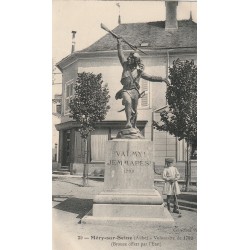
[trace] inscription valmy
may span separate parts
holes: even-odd
[[[147,160],[142,160],[146,158],[146,152],[144,151],[113,151],[111,155],[112,157],[112,159],[107,159],[106,164],[106,165],[115,166],[127,166],[131,167],[136,166],[149,166],[151,163],[151,161]]]
[[[137,157],[142,158],[146,156],[146,152],[142,151],[113,151],[112,154],[114,156],[118,156],[123,157],[121,156],[128,157]]]

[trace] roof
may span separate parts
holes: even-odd
[[[138,47],[143,43],[148,43],[147,48],[151,49],[164,48],[178,48],[197,47],[197,24],[191,20],[179,20],[178,23],[178,29],[169,31],[165,30],[165,21],[161,21],[144,23],[137,23],[121,24],[112,31],[116,34],[123,37],[126,40],[132,44]],[[117,41],[113,38],[111,34],[107,33],[106,35],[93,44],[87,48],[80,51],[81,52],[110,51],[117,49]],[[129,49],[128,45],[124,45],[124,49]]]
[[[174,48],[197,48],[197,24],[190,19],[188,20],[178,20],[178,29],[170,30],[172,31],[165,30],[165,21],[161,21],[144,23],[135,23],[121,24],[111,31],[116,34],[123,37],[127,41],[139,48],[142,43],[148,43],[148,46],[140,48],[147,50],[167,49]],[[117,42],[111,34],[107,32],[107,34],[94,43],[90,46],[82,50],[73,52],[64,58],[55,65],[62,71],[62,67],[68,60],[72,60],[76,57],[85,53],[113,51],[117,51]],[[124,43],[123,50],[130,50],[130,47]]]

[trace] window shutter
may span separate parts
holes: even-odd
[[[74,79],[72,79],[68,81],[65,84],[65,94],[64,101],[65,99],[64,104],[65,104],[64,109],[64,115],[68,113],[70,108],[69,107],[70,99],[72,98],[74,89]]]
[[[70,85],[70,95],[71,97],[73,95],[74,87],[73,81]]]
[[[181,140],[180,142],[177,138],[177,161],[185,161],[186,159],[186,151],[187,145],[185,141],[186,140]]]
[[[105,160],[105,149],[106,141],[108,141],[108,129],[98,129],[100,130],[96,130],[92,131],[91,136],[91,162],[104,162]]]
[[[149,81],[142,79],[141,80],[141,87],[140,92],[141,92],[145,91],[145,93],[143,97],[139,99],[141,100],[141,104],[140,102],[141,105],[139,106],[144,107],[148,107],[149,105]]]
[[[69,109],[69,99],[67,99],[66,98],[65,103],[64,111],[66,114]]]

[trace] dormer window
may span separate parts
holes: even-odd
[[[140,44],[140,47],[148,47],[149,45],[149,43],[145,42],[144,42]]]

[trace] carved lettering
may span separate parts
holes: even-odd
[[[108,165],[115,166],[149,166],[151,163],[151,161],[137,161],[123,160],[125,161],[121,160],[109,160],[105,163]]]
[[[146,152],[138,151],[114,151],[113,154],[114,156],[125,157],[131,157],[136,156],[134,157],[142,158],[146,156]]]
[[[117,166],[130,167],[143,166],[147,167],[151,165],[151,161],[146,160],[146,152],[142,151],[113,151],[112,154],[111,159],[107,160],[106,165]],[[126,170],[127,171],[126,173],[133,173],[133,171],[128,171]],[[120,158],[119,160],[115,158]],[[122,171],[125,173],[125,170]]]
[[[128,173],[134,173],[134,169],[125,169],[124,168],[123,173],[127,174]]]

